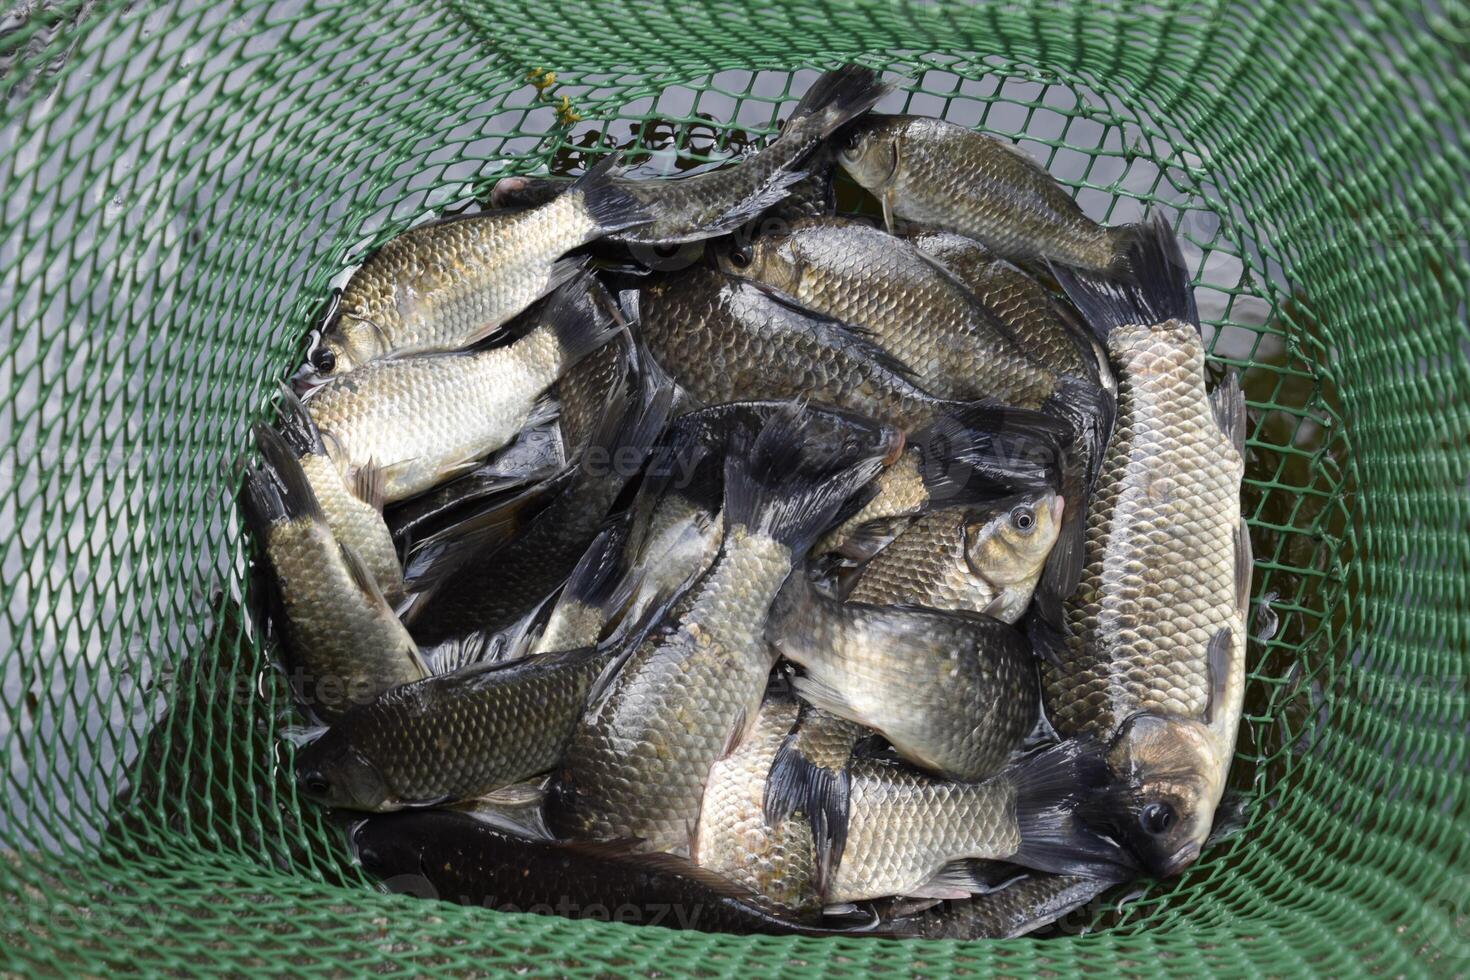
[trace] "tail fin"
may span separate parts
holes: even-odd
[[[610,478],[620,488],[640,473],[667,425],[676,392],[657,373],[645,372],[634,389],[631,379],[609,395],[604,418],[592,434],[577,466],[578,484],[584,487]]]
[[[312,455],[324,455],[326,451],[320,432],[301,400],[289,386],[283,384],[280,389],[281,399],[281,416],[278,423],[280,434],[297,456]]]
[[[883,82],[879,72],[861,65],[849,64],[822,74],[805,93],[786,122],[784,131],[791,131],[796,125],[803,125],[809,120],[817,124],[820,136],[824,138],[873,106],[889,92],[891,86]]]
[[[325,522],[325,517],[297,456],[279,432],[259,422],[253,429],[262,458],[262,463],[258,472],[265,484],[255,496],[275,522],[283,520],[309,520]]]
[[[800,722],[797,730],[786,736],[775,756],[768,776],[763,803],[764,818],[770,826],[776,827],[797,812],[804,813],[811,829],[815,846],[817,891],[825,892],[845,850],[850,812],[850,774],[845,764],[835,768],[818,764],[803,754]],[[813,710],[803,707],[802,716],[810,719]]]
[[[550,295],[537,319],[552,331],[562,352],[564,366],[569,367],[605,344],[623,328],[606,290],[590,272],[579,269]]]
[[[920,455],[920,473],[933,503],[962,502],[980,495],[1035,489],[1059,489],[1067,459],[1066,446],[1072,435],[1067,425],[1049,414],[999,405],[988,401],[958,406],[909,439]]]
[[[567,193],[581,194],[582,206],[588,216],[597,226],[599,234],[603,235],[647,223],[653,218],[644,205],[623,185],[613,183],[614,171],[621,155],[615,152],[605,157],[575,180],[568,189]]]
[[[1021,847],[1007,860],[1033,869],[1060,874],[1077,874],[1112,880],[1122,880],[1136,876],[1136,862],[1118,843],[1086,827],[1080,813],[1094,794],[1106,787],[1109,779],[1103,745],[1091,740],[1071,739],[1027,756],[996,778],[1008,778],[1015,790],[1015,812]]]
[[[1052,273],[1097,337],[1104,342],[1115,327],[1126,324],[1150,325],[1178,319],[1198,325],[1199,317],[1188,270],[1176,234],[1161,212],[1156,211],[1141,223],[1111,230],[1119,253],[1111,275],[1098,275],[1053,264]]]
[[[727,526],[744,526],[787,545],[794,554],[803,554],[827,527],[849,496],[878,474],[892,447],[880,438],[864,446],[861,439],[832,439],[832,433],[818,433],[813,423],[814,416],[803,407],[793,404],[792,409],[772,418],[752,441],[747,430],[738,430],[725,462],[725,518]]]

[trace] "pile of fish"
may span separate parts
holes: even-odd
[[[1177,240],[1162,217],[1112,229],[1093,223],[1039,165],[1011,144],[934,119],[870,113],[889,87],[871,70],[849,65],[819,77],[770,144],[735,163],[675,179],[633,179],[610,156],[578,177],[503,178],[485,210],[412,228],[373,253],[342,288],[274,427],[261,424],[241,500],[270,596],[269,616],[304,711],[322,730],[294,752],[298,791],[330,808],[376,814],[351,826],[354,850],[368,872],[422,894],[507,908],[731,932],[974,938],[1017,935],[1051,922],[1122,880],[1177,874],[1198,857],[1222,794],[1241,710],[1250,553],[1240,509],[1245,407],[1233,375],[1208,393],[1197,313]],[[882,220],[834,214],[832,179],[839,168],[877,200]],[[694,256],[675,269],[647,256]]]

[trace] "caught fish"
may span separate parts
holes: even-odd
[[[558,481],[550,502],[526,521],[515,520],[508,528],[499,513],[490,513],[449,528],[422,542],[409,557],[408,574],[417,593],[403,617],[421,643],[434,643],[476,631],[495,632],[506,629],[561,586],[594,539],[623,488],[636,477],[664,427],[673,397],[673,390],[651,375],[639,380],[631,379],[608,396],[601,424],[575,467]],[[419,569],[434,568],[432,575]]]
[[[729,277],[711,269],[696,267],[659,281],[642,290],[637,302],[640,336],[659,365],[671,375],[697,405],[715,405],[749,399],[786,400],[801,398],[857,412],[906,429],[924,426],[940,414],[964,405],[934,397],[910,380],[906,368],[881,349],[837,321],[811,313],[775,297],[757,284]]]
[[[889,741],[899,755],[922,768],[953,779],[975,781],[996,773],[1036,725],[1039,708],[1038,681],[1032,647],[1021,632],[991,617],[906,606],[883,606],[841,601],[817,589],[802,576],[792,576],[778,597],[768,619],[767,637],[783,657],[805,669],[792,683],[799,697],[825,711],[873,729]]]
[[[425,677],[427,670],[417,648],[387,602],[372,573],[352,549],[337,542],[295,451],[275,430],[257,424],[255,431],[263,462],[247,474],[242,503],[245,518],[274,574],[299,698],[315,715],[327,721],[389,689]]]
[[[673,179],[649,180],[614,178],[611,184],[639,201],[654,220],[646,225],[631,227],[611,235],[615,240],[648,245],[668,245],[711,238],[729,233],[780,201],[808,175],[801,165],[828,136],[873,106],[890,90],[876,71],[857,65],[848,65],[821,75],[798,103],[775,140],[733,165]],[[492,203],[499,207],[533,205],[557,198],[565,184],[555,177],[511,177],[500,180],[492,193]]]
[[[932,939],[976,940],[1014,938],[1028,934],[1051,924],[1090,902],[1113,884],[1109,880],[1077,875],[1054,875],[1029,872],[995,890],[966,899],[949,901],[919,913],[885,924],[892,931]]]
[[[768,818],[765,803],[768,780],[779,751],[797,723],[799,707],[794,698],[772,694],[764,700],[750,730],[738,747],[711,767],[695,829],[692,856],[698,865],[717,873],[797,915],[811,916],[820,910],[820,888],[813,833],[805,815],[795,816],[789,812],[774,820]]]
[[[500,663],[477,664],[398,687],[346,713],[318,738],[296,752],[296,783],[302,794],[327,806],[366,811],[389,811],[471,799],[551,770],[560,762],[574,727],[600,674],[618,669],[619,655],[606,649],[585,648]]]
[[[1003,258],[1015,261],[1044,261],[1117,277],[1128,275],[1127,254],[1137,235],[1132,225],[1109,229],[1092,221],[1044,168],[1018,147],[961,126],[933,118],[873,114],[852,124],[838,153],[839,164],[880,202],[890,232],[897,219],[967,236]]]
[[[836,217],[798,220],[783,232],[740,243],[718,253],[722,270],[732,275],[751,279],[788,294],[808,309],[853,325],[908,367],[925,389],[943,397],[966,399],[993,398],[1016,407],[1039,408],[1057,391],[1058,375],[1053,364],[1040,360],[954,277],[911,243],[860,221]]]
[[[536,319],[537,325],[523,338],[510,345],[488,350],[379,360],[317,387],[306,401],[312,420],[340,452],[339,461],[350,479],[362,466],[373,465],[381,472],[384,501],[404,499],[476,467],[482,457],[510,442],[523,428],[543,420],[541,396],[570,366],[602,345],[621,328],[610,311],[597,304],[597,292],[587,279],[578,279],[557,292]]]
[[[844,852],[824,899],[826,903],[844,903],[895,895],[922,898],[961,898],[990,887],[975,880],[970,864],[973,859],[1007,861],[1025,867],[1061,873],[1088,874],[1115,880],[1126,875],[1128,857],[1115,843],[1088,830],[1078,819],[1076,808],[1104,779],[1094,745],[1070,740],[1032,754],[982,783],[961,783],[929,776],[900,763],[874,759],[855,760],[850,767],[850,811]]]
[[[340,467],[302,403],[289,388],[283,388],[280,434],[295,454],[332,534],[339,543],[352,550],[372,574],[379,588],[390,602],[396,600],[403,590],[403,575],[394,540],[384,517],[381,470],[370,462],[356,469],[352,486],[345,482]]]
[[[850,601],[882,605],[910,603],[937,609],[982,613],[1006,623],[1016,623],[1024,613],[1060,531],[1064,500],[1050,490],[1032,492],[982,504],[936,507],[917,517],[859,570],[846,597]]]
[[[481,907],[718,933],[819,936],[852,934],[856,930],[803,924],[767,901],[717,874],[676,856],[641,852],[629,841],[544,841],[508,834],[462,814],[424,812],[370,818],[353,832],[353,848],[363,868],[396,891]]]
[[[1041,362],[1056,366],[1061,373],[1090,378],[1111,392],[1116,387],[1103,348],[1095,342],[1075,311],[1061,303],[1043,286],[1020,269],[966,237],[947,232],[925,231],[910,235],[907,240],[954,275]]]
[[[560,776],[558,805],[551,807],[552,827],[573,837],[640,837],[648,848],[688,855],[710,766],[740,740],[755,716],[775,657],[763,637],[763,620],[781,585],[849,496],[872,477],[899,443],[897,432],[875,424],[856,429],[848,419],[795,410],[768,423],[751,444],[748,431],[737,432],[726,460],[723,515],[726,531],[715,564],[674,604],[667,624],[648,637],[582,720]]]
[[[560,259],[566,252],[596,238],[650,221],[650,216],[640,203],[608,179],[617,154],[603,160],[544,206],[525,211],[464,215],[413,228],[390,241],[368,258],[343,289],[334,320],[328,324],[308,360],[319,377],[337,377],[384,356],[459,350],[484,339],[539,298],[580,275],[581,261]]]
[[[1151,873],[1175,875],[1199,856],[1224,787],[1242,709],[1246,623],[1252,568],[1251,546],[1240,505],[1247,413],[1238,380],[1232,372],[1210,395],[1205,390],[1205,355],[1187,269],[1169,223],[1156,214],[1129,261],[1138,274],[1137,285],[1120,285],[1058,267],[1058,279],[1106,345],[1119,382],[1119,425],[1104,462],[1104,476],[1089,513],[1084,581],[1067,609],[1072,635],[1043,673],[1045,709],[1057,731],[1109,740],[1110,788],[1095,805],[1095,818],[1131,847]]]

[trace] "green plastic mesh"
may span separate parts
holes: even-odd
[[[534,974],[1027,971],[1464,974],[1470,961],[1470,335],[1467,331],[1470,19],[1462,0],[954,5],[856,0],[760,5],[660,0],[425,5],[246,1],[235,8],[98,3],[22,4],[0,27],[0,447],[0,969],[19,971],[517,971]],[[1152,202],[1176,218],[1196,275],[1214,369],[1241,368],[1251,412],[1246,503],[1257,557],[1255,596],[1273,593],[1281,631],[1251,648],[1247,711],[1231,786],[1246,802],[1245,826],[1180,878],[1092,908],[1055,938],[967,944],[723,937],[507,914],[376,893],[348,862],[338,828],[296,798],[288,780],[290,697],[243,612],[246,547],[232,498],[249,423],[266,416],[332,278],[377,244],[434,211],[469,204],[501,175],[574,164],[589,145],[642,146],[661,169],[724,158],[767,133],[812,71],[855,58],[913,79],[887,104],[1016,136],[1071,188],[1094,217],[1130,221]],[[558,76],[543,94],[526,81],[537,67]]]

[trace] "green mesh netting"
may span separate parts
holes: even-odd
[[[9,970],[515,970],[539,975],[671,972],[1053,970],[1441,974],[1470,970],[1470,669],[1470,335],[1466,329],[1470,19],[1462,0],[955,6],[856,0],[762,6],[665,0],[584,3],[247,3],[233,11],[184,4],[153,13],[124,3],[24,4],[0,24],[0,428],[0,967]],[[1252,414],[1246,503],[1257,553],[1256,596],[1276,592],[1281,632],[1251,652],[1247,713],[1231,782],[1248,801],[1246,827],[1173,883],[1147,886],[1133,903],[1090,910],[1096,928],[1048,940],[971,944],[745,939],[507,915],[375,893],[347,861],[338,832],[285,781],[290,698],[241,612],[246,561],[229,468],[303,350],[301,339],[334,274],[430,211],[469,203],[499,176],[572,161],[577,148],[601,142],[648,147],[663,167],[721,158],[773,130],[781,108],[813,72],[851,58],[903,72],[913,84],[887,104],[1019,136],[1098,218],[1131,220],[1153,201],[1176,216],[1196,273],[1215,368],[1241,367]],[[536,67],[558,74],[544,95],[526,81]]]

